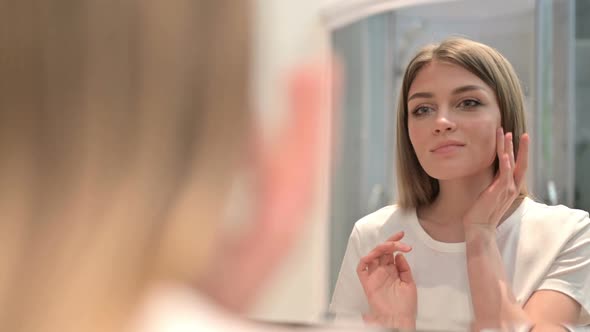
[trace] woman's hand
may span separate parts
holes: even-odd
[[[473,327],[477,330],[487,328],[497,329],[507,324],[518,324],[527,322],[528,318],[515,298],[507,278],[501,254],[498,248],[496,240],[496,228],[519,194],[523,183],[528,162],[528,154],[529,138],[527,134],[521,135],[518,157],[515,161],[511,132],[505,135],[500,127],[497,132],[497,152],[499,163],[499,169],[491,185],[483,191],[463,217],[463,222],[465,233],[467,264],[468,275],[475,322]]]
[[[369,303],[371,312],[363,316],[365,322],[393,328],[414,329],[417,309],[417,291],[410,267],[402,252],[406,253],[411,251],[411,247],[398,241],[404,237],[404,232],[398,232],[379,245],[359,261],[357,273]],[[394,252],[398,252],[394,257]]]
[[[499,162],[499,169],[494,180],[491,185],[482,192],[474,204],[463,217],[463,222],[467,233],[472,228],[482,229],[493,233],[504,215],[518,196],[524,180],[525,174],[528,164],[528,157],[529,137],[526,133],[522,135],[520,140],[518,156],[515,161],[512,137],[512,133],[507,133],[505,136],[502,128],[498,128],[496,137],[497,141],[497,154]]]

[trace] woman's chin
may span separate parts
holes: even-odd
[[[486,173],[493,174],[493,170],[491,166],[487,168],[469,168],[469,169],[458,167],[440,167],[434,167],[431,169],[426,170],[427,174],[431,177],[437,180],[442,181],[447,181],[463,179],[476,177],[481,175],[486,177],[489,175]]]
[[[442,167],[437,167],[436,169],[428,171],[427,172],[428,175],[433,178],[440,181],[446,181],[455,180],[471,176],[474,174],[473,170],[467,170],[455,168],[451,168],[447,169]]]

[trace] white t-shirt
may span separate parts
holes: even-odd
[[[402,210],[393,204],[363,218],[356,223],[350,237],[330,307],[330,311],[338,316],[349,316],[368,311],[368,304],[355,270],[360,259],[393,234],[402,230],[406,232],[402,241],[414,249],[405,255],[410,265],[418,289],[417,329],[439,329],[464,330],[468,328],[473,317],[466,261],[466,243],[445,243],[434,240],[420,225],[415,210]],[[522,204],[497,229],[497,242],[509,281],[517,301],[523,305],[536,290],[546,289],[559,291],[575,299],[583,307],[579,324],[590,324],[590,226],[590,220],[587,212],[568,208],[564,206],[548,206],[526,198]]]

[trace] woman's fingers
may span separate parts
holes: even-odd
[[[509,157],[510,161],[510,165],[513,170],[515,166],[514,146],[513,143],[513,135],[512,133],[508,133],[506,134],[505,145],[505,150]]]
[[[379,265],[384,267],[389,265],[394,264],[394,255],[392,254],[385,254],[379,257]]]
[[[518,191],[521,187],[528,167],[528,155],[530,142],[530,138],[526,133],[522,135],[519,141],[519,149],[518,154],[515,159],[513,140],[512,133],[506,134],[505,147],[504,146],[505,151],[508,156],[511,174],[510,180],[512,178]],[[508,179],[508,174],[506,174]]]
[[[398,272],[399,278],[400,278],[402,282],[413,283],[414,283],[414,281],[411,270],[410,266],[405,257],[402,253],[398,253],[395,257],[395,264]]]
[[[516,186],[520,189],[522,185],[528,166],[528,155],[530,139],[526,133],[521,136],[519,144],[519,150],[517,156],[515,168],[514,173],[514,177]]]
[[[504,156],[505,149],[505,145],[504,147],[505,141],[504,136],[504,132],[502,127],[501,127],[497,129],[496,136],[496,140],[497,156],[501,161],[503,154]]]
[[[394,234],[385,241],[397,241],[401,240],[404,236],[405,235],[404,231],[400,231]]]
[[[370,269],[371,264],[378,258],[376,257],[364,256],[366,257],[361,258],[357,266],[357,274],[361,275],[362,274],[368,274]]]
[[[502,171],[502,175],[505,185],[508,186],[512,185],[514,182],[514,176],[513,169],[511,165],[510,156],[506,153],[505,153],[500,161],[501,164],[503,164],[503,167],[501,167]]]
[[[396,251],[407,252],[411,251],[412,247],[404,243],[396,241],[388,241],[381,244],[374,248],[372,252],[375,251],[376,253],[380,253],[385,254],[396,252]]]
[[[503,182],[505,186],[511,185],[514,180],[514,167],[515,163],[513,159],[514,157],[513,148],[512,133],[503,134],[503,129],[499,128],[497,132],[497,154],[499,165],[499,172],[498,176],[499,180]]]
[[[383,256],[392,256],[396,252],[408,252],[412,250],[411,246],[404,243],[393,241],[387,241],[387,242],[380,244],[365,256],[361,258],[357,267],[357,274],[361,275],[366,273],[370,274],[379,266],[380,260]],[[381,261],[386,265],[391,263],[392,258],[385,258]]]
[[[357,266],[357,270],[356,271],[359,278],[362,284],[364,285],[371,271],[370,267],[374,260],[367,259],[367,257],[362,257]]]
[[[360,259],[359,265],[364,265],[366,269],[372,261],[377,260],[383,255],[391,255],[395,252],[408,252],[413,249],[408,245],[400,242],[387,242],[379,245],[368,254]]]
[[[372,259],[368,264],[368,271],[369,275],[373,273],[379,266],[379,260],[377,259]]]
[[[382,255],[378,258],[379,264],[379,266],[384,267],[382,266],[386,266],[389,262],[389,256],[391,255]]]

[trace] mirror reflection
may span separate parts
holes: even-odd
[[[590,194],[582,184],[585,161],[582,153],[584,124],[579,105],[588,104],[579,93],[585,90],[584,73],[575,69],[588,58],[583,33],[585,5],[563,1],[510,2],[452,1],[416,5],[377,13],[336,26],[331,32],[331,44],[343,60],[349,79],[345,84],[341,121],[335,127],[341,137],[335,158],[331,197],[331,261],[330,280],[334,288],[330,311],[348,316],[356,312],[364,322],[413,328],[399,312],[406,312],[417,328],[463,330],[505,316],[489,317],[491,307],[511,308],[514,321],[525,321],[531,317],[550,317],[576,325],[588,325],[588,249],[586,245],[588,230],[585,200]],[[473,233],[470,217],[481,203],[490,209],[475,219],[495,220],[486,241]],[[489,198],[501,187],[502,157],[508,151],[509,156],[510,204]],[[557,241],[572,213],[578,213],[570,234]],[[552,317],[541,308],[554,301],[564,304]],[[507,293],[491,291],[499,282]],[[548,212],[563,210],[561,217]],[[555,208],[560,204],[578,209]],[[558,250],[550,253],[551,241]],[[568,268],[560,259],[573,263]]]

